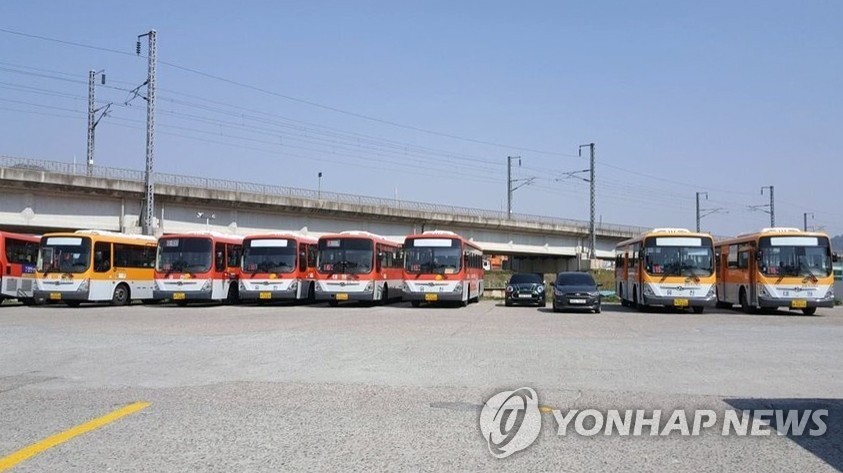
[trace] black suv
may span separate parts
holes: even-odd
[[[535,304],[542,306],[546,306],[546,299],[545,284],[543,280],[543,275],[539,273],[519,273],[512,276],[507,285],[505,295],[505,305],[509,306],[522,303]]]
[[[553,311],[558,312],[564,309],[577,310],[589,310],[597,313],[601,313],[601,295],[598,289],[598,285],[590,274],[579,272],[562,272],[557,275],[555,283],[553,285]]]

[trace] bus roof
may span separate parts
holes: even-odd
[[[703,237],[712,238],[712,234],[701,232],[694,232],[688,229],[683,228],[663,227],[657,227],[638,236],[630,239],[619,242],[616,246],[616,248],[643,241],[645,238],[657,236],[664,237],[676,236],[681,237]]]
[[[247,240],[262,239],[278,239],[282,238],[287,239],[294,239],[300,242],[315,244],[317,241],[317,239],[312,237],[300,235],[294,233],[288,232],[275,232],[277,233],[254,234],[245,236],[243,241]]]
[[[11,232],[0,230],[0,236],[5,237],[18,239],[32,242],[36,242],[40,241],[41,236],[37,235],[29,234],[23,234]]]
[[[46,233],[42,237],[52,237],[61,236],[65,237],[80,236],[96,237],[98,240],[122,243],[144,243],[154,245],[158,240],[154,237],[145,235],[127,234],[116,232],[97,230],[78,230],[74,232],[64,232]]]
[[[228,234],[210,231],[189,231],[191,232],[169,233],[163,235],[158,239],[165,238],[178,238],[201,237],[206,237],[216,241],[221,241],[229,243],[241,243],[244,237],[240,235]]]
[[[741,242],[753,241],[765,236],[783,236],[794,235],[814,237],[823,237],[828,238],[827,234],[823,232],[815,232],[811,231],[807,232],[795,227],[766,227],[756,232],[740,234],[737,237],[718,240],[717,245],[731,244]]]
[[[427,238],[457,239],[463,242],[464,245],[480,250],[480,247],[474,242],[452,231],[436,230],[426,231],[419,234],[412,234],[405,237],[405,242],[410,239]]]
[[[355,238],[369,239],[379,243],[384,243],[392,245],[401,245],[401,242],[397,242],[389,239],[383,236],[366,231],[344,231],[339,233],[327,234],[320,236],[318,240],[332,239]]]

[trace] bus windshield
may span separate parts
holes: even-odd
[[[714,270],[713,245],[710,238],[694,237],[654,237],[646,239],[644,252],[646,272],[652,275],[663,276],[706,277],[712,275]]]
[[[43,273],[55,272],[68,273],[83,273],[87,271],[90,265],[91,255],[91,240],[87,237],[45,237],[42,241],[38,255],[37,270]]]
[[[460,239],[432,238],[416,238],[407,241],[405,252],[405,269],[408,273],[419,274],[456,274],[461,270],[462,252]]]
[[[815,277],[821,276],[826,277],[832,274],[832,266],[829,241],[825,238],[811,237],[762,237],[759,242],[759,271],[763,274],[770,276]]]
[[[317,265],[319,273],[344,274],[365,274],[371,272],[373,267],[373,243],[370,239],[354,238],[342,238],[332,239],[320,239],[318,244]]]
[[[173,237],[159,239],[156,262],[156,271],[163,272],[206,272],[210,270],[212,261],[212,244],[210,239],[198,237]]]
[[[289,273],[295,270],[296,263],[296,241],[289,239],[256,239],[252,240],[247,240],[244,245],[244,253],[242,265],[243,271],[251,273]]]

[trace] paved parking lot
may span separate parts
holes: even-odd
[[[605,306],[602,314],[558,314],[531,307],[503,307],[502,303],[486,301],[463,308],[412,308],[403,303],[384,307],[270,306],[148,306],[79,308],[0,306],[0,457],[140,400],[151,405],[38,454],[14,467],[14,471],[127,471],[438,470],[461,471],[519,469],[575,471],[744,471],[767,470],[815,471],[843,469],[843,400],[843,309],[821,309],[813,318],[797,314],[751,315],[717,309],[701,315],[686,313],[639,313],[617,306]],[[524,386],[535,388],[543,405],[561,409],[698,408],[822,405],[831,410],[828,434],[815,439],[726,437],[715,434],[692,437],[556,437],[551,414],[544,414],[538,442],[503,461],[492,458],[478,428],[479,408],[494,393]]]

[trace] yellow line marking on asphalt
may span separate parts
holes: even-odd
[[[151,405],[149,402],[137,402],[111,412],[103,416],[79,425],[60,433],[51,436],[17,451],[7,456],[0,458],[0,472],[5,472],[20,463],[46,450],[66,442],[73,438],[96,429],[113,422],[121,418],[137,412]]]
[[[542,413],[552,413],[554,409],[552,407],[546,406],[539,406],[539,411]]]

